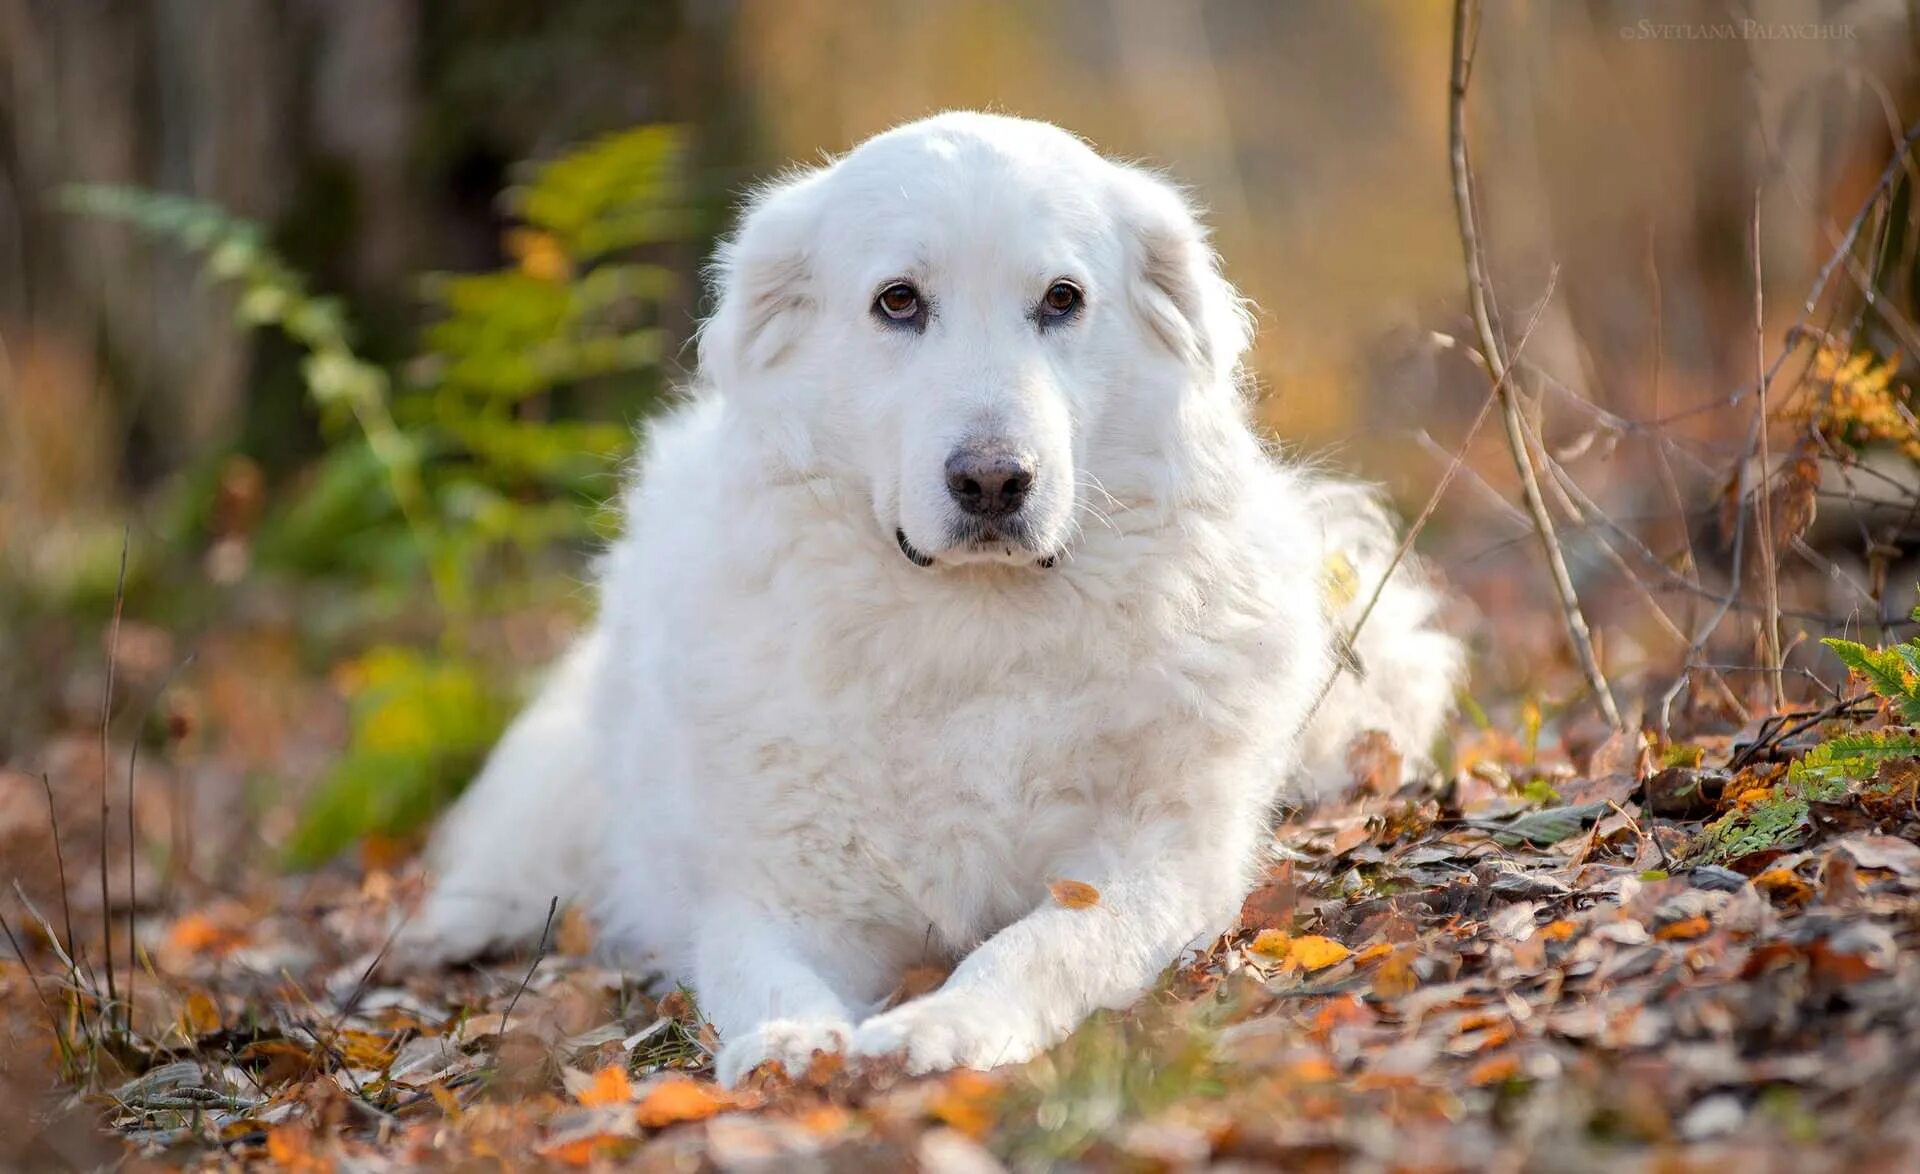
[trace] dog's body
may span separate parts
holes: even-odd
[[[1391,579],[1357,645],[1366,677],[1342,676],[1307,722],[1335,669],[1335,632],[1354,618],[1392,555],[1391,529],[1363,491],[1310,477],[1270,457],[1250,431],[1235,378],[1246,326],[1197,224],[1172,189],[1044,124],[958,113],[903,127],[762,196],[719,261],[720,305],[702,338],[696,402],[654,428],[602,578],[600,619],[511,732],[435,841],[438,882],[405,943],[416,957],[462,957],[536,936],[552,895],[585,901],[622,954],[690,982],[723,1041],[719,1075],[730,1082],[767,1058],[802,1067],[815,1049],[904,1054],[916,1069],[1018,1061],[1053,1043],[1095,1007],[1126,1004],[1190,943],[1228,926],[1260,861],[1269,810],[1289,782],[1307,796],[1341,778],[1350,737],[1377,727],[1418,758],[1447,712],[1461,660],[1457,643],[1430,628],[1434,596],[1405,570]],[[939,991],[879,1012],[909,967],[959,962]],[[1092,908],[1069,908],[1049,896],[1053,880],[1082,881],[1100,893]],[[1359,589],[1327,592],[1328,566],[1351,568]]]

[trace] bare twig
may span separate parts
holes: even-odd
[[[1472,60],[1468,29],[1470,10],[1478,11],[1472,0],[1454,0],[1453,59],[1450,82],[1449,139],[1453,192],[1467,272],[1470,310],[1498,391],[1509,448],[1520,478],[1523,498],[1545,555],[1570,645],[1604,718],[1617,730],[1624,725],[1593,648],[1591,633],[1574,588],[1522,431],[1519,402],[1506,376],[1510,364],[1506,346],[1494,325],[1490,283],[1485,271],[1475,214],[1465,129],[1465,103]]]
[[[71,1069],[73,1054],[69,1041],[58,1016],[43,990],[38,973],[33,968],[23,948],[3,914],[0,914],[0,933],[3,933],[28,977],[36,997],[46,1014],[64,1065]]]
[[[512,1013],[549,948],[550,936],[558,905],[558,895],[551,898],[542,933],[535,953],[527,971],[515,993],[502,1013],[500,1034],[504,1036]]]
[[[108,872],[109,780],[112,773],[109,751],[109,736],[117,657],[117,645],[124,604],[130,531],[124,530],[107,653],[106,673],[99,733],[101,775],[99,787],[100,833],[99,874],[104,940],[104,963],[106,970],[107,1005],[102,1009],[103,1029],[117,1000],[113,954],[111,906]]]
[[[49,775],[43,772],[42,779],[48,805],[49,822],[57,869],[57,875],[60,887],[63,921],[67,942],[67,947],[71,952],[75,947],[75,939],[71,913],[68,882],[54,796]]]
[[[1467,454],[1499,397],[1501,389],[1513,370],[1509,370],[1493,382],[1468,430],[1419,514],[1407,530],[1377,581],[1359,615],[1341,636],[1340,653],[1299,724],[1303,730],[1318,711],[1341,673],[1352,668],[1357,659],[1356,642],[1396,571],[1409,552],[1463,466]],[[1524,350],[1552,296],[1557,280],[1557,268],[1549,274],[1548,283],[1519,341],[1516,353]]]
[[[354,1013],[369,987],[371,980],[409,920],[404,917],[391,929],[383,943],[363,970],[333,1018],[325,1038],[315,1035],[316,1050],[309,1058],[306,1071],[309,1076],[314,1072],[322,1058],[334,1055],[334,1045],[344,1027],[346,1019]]]
[[[180,672],[193,662],[194,656],[190,653],[176,665],[153,693],[134,731],[129,756],[126,783],[127,874],[128,896],[127,931],[130,964],[127,983],[127,1024],[130,1034],[133,1029],[134,1003],[134,986],[140,963],[136,924],[138,905],[136,862],[138,844],[135,807],[135,778],[142,732],[153,716],[159,702]]]
[[[1752,256],[1755,368],[1757,377],[1759,469],[1756,499],[1760,546],[1760,566],[1766,610],[1761,633],[1762,660],[1775,666],[1768,678],[1769,712],[1785,703],[1784,684],[1779,669],[1781,658],[1778,580],[1772,521],[1770,482],[1772,466],[1769,434],[1768,375],[1765,346],[1763,271],[1761,251],[1760,190],[1756,187],[1750,229]]]

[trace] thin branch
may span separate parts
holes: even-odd
[[[9,943],[27,976],[38,1001],[47,1015],[53,1035],[64,1065],[71,1069],[73,1055],[69,1041],[58,1016],[43,990],[38,973],[32,966],[27,955],[3,914],[0,914],[0,931]]]
[[[1468,33],[1470,0],[1455,0],[1453,24],[1453,61],[1450,82],[1449,137],[1453,192],[1467,272],[1469,304],[1498,391],[1509,449],[1519,474],[1524,501],[1545,555],[1569,642],[1589,687],[1609,724],[1616,729],[1625,728],[1592,645],[1591,633],[1574,588],[1522,431],[1519,402],[1506,378],[1508,351],[1493,324],[1489,280],[1485,271],[1475,215],[1465,129],[1465,102],[1472,57]]]
[[[548,950],[551,932],[558,905],[558,895],[551,898],[542,933],[535,953],[527,971],[515,993],[502,1013],[500,1033],[505,1034],[512,1013]]]
[[[1342,635],[1335,662],[1303,716],[1300,726],[1303,730],[1310,723],[1341,673],[1353,668],[1358,659],[1355,649],[1360,634],[1394,575],[1465,463],[1466,456],[1496,402],[1511,372],[1511,368],[1492,384],[1466,434],[1421,511],[1407,531],[1377,581],[1359,615]],[[1549,274],[1548,284],[1518,344],[1518,350],[1523,351],[1551,298],[1557,279],[1556,269]]]
[[[1768,379],[1764,335],[1764,280],[1761,249],[1760,190],[1756,187],[1750,227],[1752,258],[1755,370],[1758,378],[1759,452],[1759,479],[1756,491],[1761,560],[1760,567],[1766,611],[1761,633],[1762,659],[1776,668],[1768,677],[1769,713],[1785,703],[1784,682],[1779,670],[1782,659],[1776,550],[1773,532],[1770,484],[1772,465],[1769,432]]]
[[[99,801],[100,821],[99,878],[103,923],[107,997],[106,1006],[102,1009],[103,1033],[117,999],[113,953],[112,919],[108,871],[109,781],[113,772],[109,751],[109,734],[115,679],[118,640],[124,605],[130,531],[124,530],[107,653],[106,675],[100,722],[100,768]]]

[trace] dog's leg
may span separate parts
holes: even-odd
[[[716,1078],[730,1087],[766,1060],[779,1060],[792,1076],[803,1074],[816,1051],[843,1053],[852,1032],[852,1015],[846,1003],[807,958],[788,930],[764,913],[742,904],[705,915],[694,961],[694,985],[705,1017],[719,1030],[722,1046],[716,1060]]]
[[[917,1073],[956,1067],[986,1068],[1025,1060],[1066,1036],[1091,1010],[1130,1005],[1188,943],[1229,923],[1238,898],[1237,881],[1218,859],[1187,858],[1103,875],[1081,875],[1101,891],[1096,905],[1071,909],[1050,901],[987,940],[966,958],[941,989],[866,1020],[855,1032],[850,1050],[862,1056],[903,1055],[909,1070]]]

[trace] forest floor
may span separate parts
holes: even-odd
[[[1835,731],[1884,728],[1891,717],[1871,696],[1653,750],[1650,738],[1624,733],[1567,748],[1466,726],[1446,780],[1396,787],[1397,765],[1369,745],[1354,756],[1356,799],[1289,819],[1276,832],[1271,867],[1234,932],[1180,963],[1135,1011],[1098,1017],[1052,1053],[1019,1067],[918,1078],[820,1060],[807,1072],[764,1071],[733,1093],[711,1083],[712,1038],[689,995],[594,964],[585,919],[561,915],[540,957],[402,980],[373,976],[373,963],[421,889],[407,845],[370,843],[355,860],[295,878],[256,863],[172,878],[140,855],[127,893],[125,838],[99,838],[96,732],[56,738],[44,756],[64,782],[0,770],[0,857],[19,878],[7,922],[26,960],[0,954],[0,1167],[264,1163],[303,1171],[454,1165],[758,1169],[1186,1169],[1210,1164],[1363,1169],[1920,1169],[1920,762],[1897,760],[1870,778],[1805,788],[1786,766]],[[286,661],[247,641],[210,650],[197,678],[206,721],[311,765],[338,735],[289,689],[258,666]],[[245,765],[205,749],[137,768],[130,813],[116,792],[109,833],[131,818],[145,840],[222,822],[184,812],[168,787],[182,775],[245,774]],[[117,975],[102,967],[101,908],[112,910]],[[62,814],[63,852],[50,856],[48,801]],[[259,843],[276,835],[272,811],[246,816]],[[102,859],[118,892],[99,900]],[[923,990],[942,976],[916,973],[904,985]],[[130,923],[142,966],[126,965]]]

